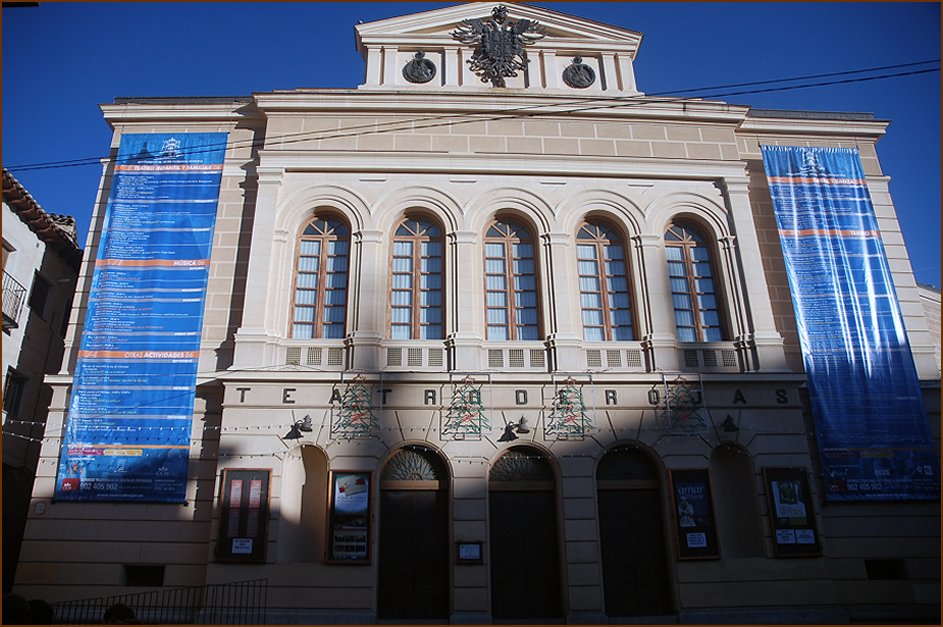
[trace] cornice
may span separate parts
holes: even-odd
[[[464,174],[588,177],[639,179],[689,179],[712,181],[730,176],[743,177],[744,166],[742,161],[643,158],[490,153],[433,153],[318,151],[261,150],[260,155],[260,168],[282,168],[286,174],[304,172],[411,174],[421,173],[451,175],[458,171]]]
[[[427,116],[453,114],[473,115],[500,114],[537,118],[558,115],[585,118],[662,118],[666,120],[705,121],[737,124],[743,120],[749,107],[714,101],[684,99],[670,100],[640,96],[613,97],[605,96],[574,97],[572,93],[536,92],[530,89],[503,89],[487,88],[479,91],[441,89],[434,92],[420,92],[397,89],[370,88],[351,90],[299,90],[256,93],[257,108],[266,116],[287,113],[358,113],[371,114],[420,113]]]
[[[771,117],[758,118],[754,117],[745,117],[737,129],[737,133],[752,133],[802,135],[835,135],[879,138],[885,134],[890,121],[882,120],[868,120],[826,119],[823,114],[822,118],[799,119],[792,117],[775,118]]]
[[[116,104],[101,104],[100,108],[106,121],[113,126],[117,123],[128,122],[198,122],[235,124],[239,122],[245,122],[247,118],[261,118],[252,98],[234,99],[223,103],[189,102],[187,98],[176,100],[172,98],[129,100]]]

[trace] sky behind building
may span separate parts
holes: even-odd
[[[255,92],[300,88],[354,88],[363,82],[364,64],[355,46],[353,25],[455,4],[434,2],[258,3],[44,3],[32,8],[4,8],[2,27],[2,161],[49,212],[74,214],[84,243],[102,171],[96,159],[108,155],[111,133],[97,106],[122,96],[247,96]],[[878,143],[878,155],[886,174],[918,282],[940,285],[940,3],[701,3],[543,2],[541,7],[644,33],[635,69],[639,89],[646,94],[699,97],[761,108],[867,112],[891,121],[887,136]],[[790,83],[764,83],[773,79],[815,76]]]

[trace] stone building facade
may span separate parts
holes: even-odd
[[[642,618],[691,622],[836,621],[939,616],[939,503],[824,504],[793,308],[759,145],[765,144],[859,148],[933,425],[939,417],[939,369],[876,146],[888,124],[867,114],[762,111],[718,101],[645,97],[632,72],[641,34],[523,5],[512,5],[504,19],[538,21],[544,32],[525,45],[530,62],[500,88],[473,71],[474,47],[458,37],[494,17],[492,5],[478,2],[356,26],[367,76],[360,88],[275,91],[239,98],[127,98],[102,107],[117,146],[123,133],[228,132],[207,292],[191,443],[188,500],[178,505],[53,502],[58,454],[95,260],[83,266],[62,372],[57,379],[17,587],[24,594],[62,600],[136,591],[141,579],[168,587],[267,579],[267,622],[372,622],[380,620],[617,622]],[[784,468],[805,472],[817,550],[798,558],[777,554],[765,470]],[[713,515],[702,546],[686,543],[676,487],[687,477],[708,477]],[[246,515],[235,480],[260,485],[264,520],[250,543],[241,542]],[[97,250],[114,170],[107,162],[88,245]],[[345,518],[339,503],[363,490],[358,519]]]
[[[57,373],[62,361],[69,314],[81,259],[81,250],[76,242],[75,220],[71,216],[47,213],[11,173],[4,169],[2,173],[3,227],[3,333],[2,337],[3,405],[3,579],[5,593],[12,587],[19,549],[41,448],[51,391],[44,383],[44,375]]]

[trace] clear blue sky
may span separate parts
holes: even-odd
[[[356,51],[353,26],[358,20],[371,21],[454,4],[433,2],[261,3],[42,3],[36,8],[4,8],[2,12],[2,160],[48,212],[74,214],[84,243],[101,173],[99,165],[23,171],[13,166],[107,155],[111,133],[97,106],[119,96],[249,95],[254,92],[303,87],[355,87],[363,81],[363,63]],[[936,59],[940,56],[940,3],[598,3],[544,2],[547,8],[644,33],[636,68],[639,89],[650,94],[705,96],[741,90],[690,91],[702,87],[843,71]],[[733,95],[717,99],[764,108],[870,112],[893,122],[877,150],[885,173],[891,177],[891,189],[915,272],[919,282],[940,286],[940,75],[938,71],[890,79],[762,94]]]

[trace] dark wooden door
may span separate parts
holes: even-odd
[[[530,619],[553,618],[561,616],[561,601],[557,522],[554,491],[492,490],[490,494],[490,543],[492,616],[497,619]]]
[[[449,614],[449,593],[448,492],[444,490],[381,490],[380,512],[378,617],[389,619],[426,619],[447,618]]]
[[[658,615],[672,613],[669,575],[659,491],[655,489],[599,489],[598,503],[606,614],[611,617]]]

